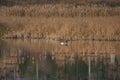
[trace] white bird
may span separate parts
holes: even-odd
[[[66,42],[60,42],[61,45],[65,45],[69,44],[65,41]]]

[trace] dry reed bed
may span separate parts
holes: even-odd
[[[71,18],[53,17],[49,18],[37,17],[39,18],[23,17],[0,17],[0,22],[11,28],[11,32],[7,33],[9,34],[4,35],[4,37],[15,38],[39,38],[37,39],[43,38],[48,39],[65,40],[74,40],[83,39],[87,39],[94,40],[92,39],[101,40],[120,40],[120,17],[118,16],[116,17],[87,17]]]
[[[96,5],[90,6],[84,6],[68,5],[58,4],[54,5],[52,4],[49,4],[45,5],[36,5],[32,6],[34,5],[30,6],[32,5],[24,6],[20,6],[6,7],[2,6],[4,7],[0,7],[0,15],[3,16],[25,16],[36,17],[40,16],[45,17],[57,16],[58,17],[77,17],[92,16],[116,16],[120,15],[120,7],[116,7],[100,6]]]

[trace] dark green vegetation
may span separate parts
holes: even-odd
[[[65,4],[70,4],[83,5],[89,5],[93,4],[102,5],[115,6],[119,6],[120,5],[120,1],[118,0],[0,0],[0,5],[10,6],[17,5],[28,5],[41,4],[56,4],[60,3]]]
[[[84,60],[78,58],[78,56],[76,56],[74,60],[75,60],[74,63],[70,64],[72,63],[65,63],[64,72],[66,73],[64,74],[68,79],[66,80],[73,80],[71,79],[80,80],[78,79],[82,80],[87,79],[88,73],[88,64],[84,62],[86,61],[82,61]]]
[[[7,26],[6,24],[2,23],[0,23],[0,38],[5,34],[9,32],[10,30]]]

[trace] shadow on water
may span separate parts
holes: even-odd
[[[12,45],[11,45],[7,43],[3,43],[0,47],[0,80],[120,80],[120,54],[110,53],[108,54],[106,51],[104,54],[98,52],[98,53],[83,51],[85,52],[79,52],[79,47],[75,47],[79,45],[69,46],[51,45],[54,44],[49,42],[45,42],[46,44],[45,45],[43,40],[41,43],[38,40],[37,43],[34,44],[30,43],[30,44],[28,47],[27,44],[23,43],[24,44],[23,47],[21,42],[18,46],[18,44],[19,42],[12,43]],[[35,47],[36,45],[37,44],[39,45],[39,47]],[[74,46],[75,48],[77,50],[74,50]]]
[[[64,71],[65,75],[64,73],[66,80],[87,80],[88,76],[88,64],[80,58],[79,60],[78,56],[75,56],[74,62],[73,63],[67,62],[66,62],[64,67]]]

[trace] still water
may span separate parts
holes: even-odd
[[[102,42],[96,41],[77,41],[69,42],[67,46],[61,46],[59,42],[50,40],[49,41],[45,40],[4,40],[0,42],[0,80],[120,80],[120,42],[108,42],[100,41]]]

